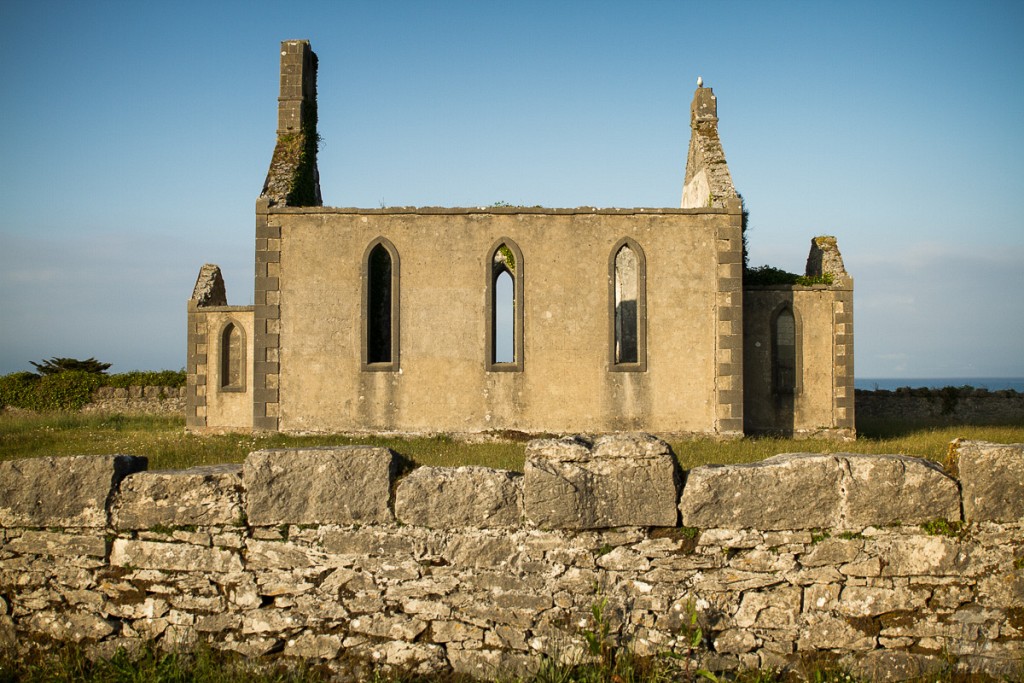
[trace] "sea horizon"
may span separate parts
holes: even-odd
[[[1008,378],[1000,377],[952,377],[930,378],[885,378],[855,377],[855,388],[865,390],[887,390],[892,391],[902,387],[940,389],[946,387],[959,387],[968,386],[987,389],[991,391],[1005,390],[1010,389],[1024,393],[1024,377],[1012,377]]]

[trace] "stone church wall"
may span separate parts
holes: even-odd
[[[744,417],[745,433],[753,434],[768,432],[800,436],[828,436],[834,438],[852,438],[856,436],[855,423],[853,356],[853,295],[852,280],[845,278],[834,285],[750,287],[744,289]],[[795,320],[796,374],[798,381],[787,391],[777,390],[773,373],[774,318],[784,307],[793,312]]]
[[[267,329],[271,344],[257,347],[257,389],[267,381],[266,405],[256,405],[257,427],[294,431],[348,431],[475,432],[508,428],[537,433],[638,431],[742,435],[742,336],[740,210],[738,201],[728,209],[535,209],[518,207],[482,209],[271,209],[265,218],[278,238],[266,238],[268,253],[256,259],[267,266],[269,290],[256,293],[274,304],[256,307],[256,330]],[[399,301],[394,334],[400,345],[391,368],[369,367],[364,358],[367,308],[364,300],[367,251],[382,237],[393,248]],[[643,257],[646,304],[639,322],[644,343],[634,368],[616,367],[611,358],[614,307],[610,285],[613,253],[627,237]],[[516,367],[490,367],[489,286],[494,251],[505,242],[519,251],[517,317]]]
[[[364,447],[262,451],[250,454],[244,465],[146,472],[144,458],[105,455],[0,462],[0,644],[23,649],[71,640],[101,654],[145,640],[181,648],[200,641],[255,657],[270,654],[300,658],[363,676],[374,665],[425,672],[454,670],[482,677],[532,670],[545,655],[576,661],[586,656],[583,632],[595,629],[594,606],[613,638],[642,655],[686,650],[691,612],[703,630],[702,665],[715,670],[760,667],[800,667],[807,658],[833,658],[863,675],[892,680],[951,668],[1020,676],[1024,647],[1024,447],[956,441],[950,465],[958,480],[928,461],[902,456],[784,455],[751,465],[698,467],[681,476],[666,443],[640,434],[530,442],[524,474],[480,468],[419,468],[403,475],[404,464],[387,449]]]

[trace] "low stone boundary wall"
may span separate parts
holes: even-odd
[[[94,413],[98,412],[128,414],[184,415],[186,387],[140,386],[125,387],[100,387],[93,394],[90,402],[80,410],[84,413]]]
[[[917,420],[943,420],[953,424],[977,424],[1015,422],[1024,422],[1024,394],[1011,391],[990,392],[982,389],[970,390],[958,389],[952,392],[913,389],[893,391],[880,390],[874,391],[856,390],[856,408],[858,417],[872,419]],[[82,408],[82,412],[99,412],[131,414],[183,415],[185,410],[185,387],[132,386],[127,388],[101,387],[95,391],[89,404]]]
[[[903,420],[908,421],[939,421],[954,424],[1024,423],[1024,394],[1013,391],[1000,391],[992,392],[982,389],[960,389],[951,387],[943,390],[911,389],[866,391],[857,389],[855,398],[857,418]]]
[[[168,647],[186,647],[200,640],[253,657],[271,654],[314,660],[358,679],[377,665],[426,672],[453,670],[485,678],[532,670],[545,655],[575,662],[588,656],[583,633],[600,631],[594,608],[615,640],[642,655],[690,651],[689,616],[695,613],[705,636],[699,655],[709,669],[800,667],[804,658],[834,658],[861,675],[893,681],[947,668],[1020,676],[1024,652],[1024,445],[955,442],[956,479],[928,461],[902,456],[785,454],[750,465],[709,466],[678,473],[667,444],[643,434],[532,441],[524,474],[481,468],[419,468],[400,478],[398,456],[386,449],[366,447],[272,450],[251,453],[244,465],[147,472],[145,459],[125,456],[45,458],[0,463],[0,644],[25,649],[70,640],[105,654],[149,640]]]

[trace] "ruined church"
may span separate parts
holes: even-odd
[[[187,364],[187,427],[194,431],[247,430],[302,432],[599,433],[640,430],[666,436],[701,435],[732,437],[764,432],[846,438],[854,436],[853,287],[833,237],[812,238],[806,275],[825,277],[831,284],[744,286],[742,201],[734,187],[718,133],[717,102],[711,88],[699,85],[694,95],[681,208],[551,208],[504,206],[480,208],[332,208],[323,206],[317,164],[316,56],[307,40],[282,42],[277,141],[264,187],[256,202],[254,306],[230,306],[218,267],[203,265],[188,305]]]

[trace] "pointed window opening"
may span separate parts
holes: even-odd
[[[488,266],[487,297],[489,312],[488,339],[488,371],[521,371],[523,367],[523,260],[521,252],[512,240],[502,239],[492,248]]]
[[[514,315],[515,311],[514,284],[512,276],[507,269],[502,269],[496,277],[494,290],[495,326],[494,354],[493,363],[511,363],[515,361],[515,326]]]
[[[773,387],[775,394],[795,394],[798,390],[799,383],[798,342],[797,323],[792,309],[788,305],[782,307],[774,317],[772,334],[773,346],[772,353]]]
[[[364,259],[363,274],[364,329],[363,350],[364,370],[393,370],[398,368],[399,332],[398,318],[399,308],[398,292],[399,288],[398,252],[387,240],[380,238],[369,247]]]
[[[220,336],[220,389],[231,391],[243,391],[245,386],[245,352],[244,333],[241,327],[233,322],[229,322],[224,328]]]
[[[609,283],[610,323],[609,330],[610,368],[619,371],[646,371],[646,264],[643,252],[637,243],[629,239],[623,239],[613,248],[609,265]]]

